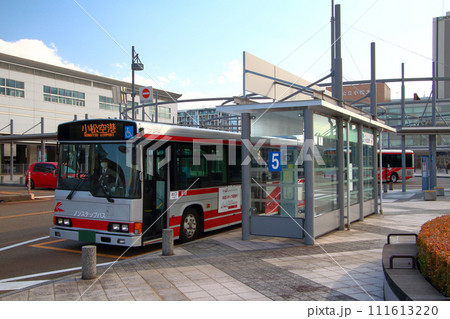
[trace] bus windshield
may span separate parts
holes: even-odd
[[[94,197],[106,197],[109,201],[113,198],[140,198],[140,189],[138,163],[136,163],[136,149],[127,147],[126,143],[105,143],[99,144],[91,143],[87,144],[77,143],[63,143],[60,147],[57,188],[65,190],[71,190],[72,192],[68,197],[69,200],[75,191],[89,191]]]

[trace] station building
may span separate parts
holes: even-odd
[[[129,111],[127,117],[131,118],[131,83],[26,59],[0,53],[0,137],[12,134],[31,134],[56,133],[58,124],[76,119],[93,118],[125,118],[125,106]],[[48,141],[45,145],[43,153],[41,149],[41,141],[15,141],[12,148],[9,142],[0,142],[0,156],[1,174],[10,174],[11,155],[13,158],[13,168],[14,174],[23,174],[30,164],[37,161],[56,161],[56,143]],[[158,122],[167,123],[172,123],[177,121],[177,106],[176,101],[180,98],[181,94],[154,89],[154,98],[162,102],[175,102],[171,104],[158,105]],[[150,109],[136,109],[135,119],[151,121],[155,113],[154,107]],[[135,106],[140,98],[136,96]],[[136,84],[136,92],[141,86]]]
[[[198,127],[214,129],[228,131],[240,132],[241,123],[240,120],[240,116],[231,114],[226,112],[220,112],[215,108],[202,108],[183,110],[178,110],[178,124],[185,126]]]

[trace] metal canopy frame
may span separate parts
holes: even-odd
[[[369,114],[363,112],[359,112],[355,109],[345,106],[344,107],[322,100],[315,100],[294,101],[284,102],[265,103],[255,104],[251,104],[227,106],[220,106],[215,108],[219,111],[235,114],[255,113],[279,112],[296,110],[297,111],[305,109],[311,109],[316,113],[332,116],[341,117],[345,119],[351,118],[353,123],[358,123],[373,128],[380,129],[384,131],[394,132],[398,131],[394,128],[386,125],[384,121],[372,119]]]

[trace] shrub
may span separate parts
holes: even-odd
[[[450,215],[446,215],[434,219],[422,225],[417,241],[418,253],[418,261],[421,273],[430,283],[446,297],[450,297],[450,284],[449,280],[450,274]]]

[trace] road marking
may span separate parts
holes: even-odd
[[[5,219],[19,217],[29,216],[43,214],[53,213],[55,211],[47,211],[45,212],[29,213],[25,214],[13,215],[5,216],[1,216],[0,219]]]
[[[22,289],[31,286],[43,283],[49,281],[47,280],[36,280],[32,281],[26,281],[14,282],[10,282],[0,283],[0,291],[5,291]]]
[[[43,237],[42,237],[34,239],[19,243],[9,246],[1,248],[0,247],[0,252],[3,251],[20,246],[28,244],[34,242],[46,239],[47,239],[51,236],[45,236]]]
[[[73,267],[75,268],[71,268],[46,272],[34,274],[22,276],[10,278],[0,280],[0,283],[4,283],[9,282],[38,277],[57,274],[67,272],[76,271],[81,270],[81,267]],[[97,264],[97,267],[108,266],[114,263],[115,262],[106,262],[108,263]]]
[[[64,248],[55,247],[47,246],[47,245],[58,242],[65,241],[65,239],[58,239],[53,241],[41,243],[33,245],[30,245],[30,247],[37,248],[53,250],[67,252],[79,254],[83,253],[82,252],[77,250]],[[98,253],[97,252],[97,256],[109,258],[118,259],[127,259],[131,257],[122,257],[113,255]]]
[[[40,196],[35,196],[34,198],[36,199],[49,198],[53,198],[56,196],[52,195],[44,195]]]

